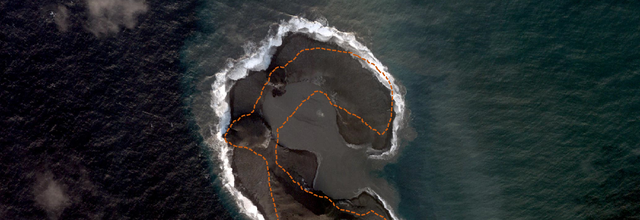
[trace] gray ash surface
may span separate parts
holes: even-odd
[[[319,93],[303,105],[296,114],[280,132],[280,143],[278,147],[278,162],[289,174],[285,173],[275,162],[276,130],[299,103],[316,89],[335,95],[337,104],[361,115],[374,127],[383,129],[389,119],[389,104],[391,100],[389,91],[355,60],[350,55],[318,50],[304,53],[284,69],[277,69],[271,76],[261,99],[256,103],[269,73],[277,66],[282,66],[290,60],[302,49],[316,47],[339,49],[336,45],[315,41],[304,35],[292,34],[283,38],[283,45],[278,48],[268,69],[264,71],[251,71],[246,78],[238,80],[229,93],[232,120],[251,112],[255,103],[255,112],[235,123],[227,135],[227,140],[236,145],[245,146],[265,157],[269,165],[267,170],[263,158],[246,149],[234,148],[232,166],[238,188],[258,206],[258,210],[268,219],[276,219],[273,201],[275,200],[278,216],[282,219],[383,219],[373,214],[360,216],[339,210],[325,198],[319,198],[303,191],[291,178],[300,183],[303,188],[320,196],[328,196],[341,208],[360,213],[366,213],[372,210],[390,220],[390,215],[381,202],[367,193],[357,193],[361,189],[369,187],[383,196],[393,196],[392,187],[382,180],[370,176],[371,164],[364,149],[354,150],[344,144],[367,144],[378,149],[388,149],[390,140],[389,132],[382,136],[374,136],[374,132],[353,117],[342,112],[328,103],[324,95]],[[322,80],[312,83],[314,77]],[[265,136],[264,132],[270,132],[271,136]],[[270,177],[270,186],[266,183]]]

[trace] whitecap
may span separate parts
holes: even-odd
[[[249,71],[259,71],[266,70],[277,47],[282,45],[282,40],[288,33],[302,33],[315,40],[323,42],[328,42],[338,45],[344,50],[352,52],[373,63],[382,73],[378,72],[375,67],[360,59],[357,59],[365,69],[370,70],[379,81],[387,88],[393,91],[394,108],[395,116],[393,123],[391,145],[389,150],[370,155],[370,159],[387,160],[393,158],[399,149],[398,130],[403,125],[405,108],[404,98],[393,76],[388,73],[388,68],[379,61],[366,46],[357,41],[354,33],[341,32],[334,28],[325,26],[321,23],[294,16],[288,21],[282,21],[278,27],[276,33],[269,33],[268,37],[260,42],[261,47],[256,47],[255,44],[249,43],[244,47],[245,55],[239,59],[230,59],[224,69],[215,74],[216,79],[212,86],[211,96],[212,94],[211,106],[219,120],[217,128],[211,131],[214,143],[210,144],[220,161],[221,177],[224,188],[236,199],[236,203],[244,214],[254,219],[264,219],[254,204],[239,191],[235,187],[235,178],[233,174],[230,161],[232,154],[231,147],[225,143],[223,136],[230,123],[231,116],[227,96],[235,81],[246,77]],[[391,208],[371,189],[365,190],[377,197],[392,214],[393,218],[397,219]]]

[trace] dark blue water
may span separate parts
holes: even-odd
[[[0,6],[0,167],[0,219],[231,219],[230,214],[224,209],[207,172],[207,158],[201,152],[202,143],[184,100],[185,92],[181,86],[183,74],[180,64],[179,52],[185,40],[195,29],[195,17],[196,3],[192,1],[150,2],[142,3],[149,9],[137,17],[132,29],[123,27],[98,36],[91,33],[87,4],[91,1],[61,2],[33,2],[3,1]],[[68,15],[64,31],[56,23],[53,15],[61,16],[60,8],[66,8]],[[113,13],[109,19],[120,21],[122,14]],[[109,1],[110,5],[126,4],[133,1]]]

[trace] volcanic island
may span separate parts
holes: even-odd
[[[365,167],[370,163],[367,154],[385,152],[391,148],[392,131],[390,123],[393,119],[391,91],[368,69],[364,68],[355,55],[344,52],[335,44],[314,40],[303,34],[288,34],[271,58],[270,66],[265,71],[250,71],[246,77],[237,81],[228,94],[232,124],[225,136],[228,145],[235,145],[231,163],[237,188],[253,202],[266,219],[392,219],[391,214],[376,196],[364,190],[370,183],[370,175]]]

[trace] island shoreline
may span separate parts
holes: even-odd
[[[228,68],[217,74],[216,82],[212,86],[212,107],[216,113],[220,118],[219,128],[214,138],[220,141],[222,132],[228,125],[231,118],[228,103],[224,103],[227,99],[226,94],[228,94],[234,81],[244,78],[249,73],[245,71],[265,68],[263,64],[255,63],[255,61],[263,61],[273,57],[273,50],[282,43],[282,32],[287,33],[303,30],[300,32],[314,33],[309,29],[329,29],[316,22],[311,22],[300,18],[294,17],[288,22],[283,22],[278,30],[278,34],[274,35],[270,34],[269,40],[265,41],[260,49],[261,53],[256,51],[252,55],[248,55],[233,64],[228,65]],[[390,155],[394,156],[397,149],[397,142],[395,145],[395,150],[392,142],[392,146],[388,151],[384,151],[381,155],[373,155],[373,158],[380,159]],[[226,180],[225,188],[229,191],[234,191],[234,184],[228,184],[234,179],[232,175],[223,175],[223,184]],[[218,157],[223,161],[226,160],[228,165],[222,165],[223,170],[225,170],[224,166],[228,167],[225,173],[231,173],[228,169],[234,170],[229,166],[229,159],[230,151],[226,149],[225,156]],[[395,118],[393,125],[393,130],[397,130],[402,120]],[[355,41],[355,37],[351,34],[339,32],[343,35],[350,36],[348,40]],[[399,111],[401,116],[404,105],[401,103],[400,107],[393,110]],[[355,46],[359,46],[365,49],[369,54],[368,49],[356,42]],[[248,211],[244,205],[238,205],[242,207],[246,215]],[[283,30],[282,26],[290,25],[289,30]],[[259,219],[254,213],[249,215]],[[394,90],[400,91],[396,84]],[[355,47],[353,43],[349,41],[351,47]],[[397,139],[395,133],[391,139]],[[400,98],[403,102],[402,96],[396,92]],[[257,207],[249,208],[257,211]],[[237,193],[232,194],[243,194],[235,190]],[[384,69],[386,70],[385,66],[379,65]],[[236,204],[241,204],[237,200]],[[236,199],[242,200],[241,197]],[[299,26],[292,28],[291,26]],[[330,28],[337,32],[337,30]],[[225,98],[220,99],[221,96]],[[382,202],[384,207],[384,200]]]

